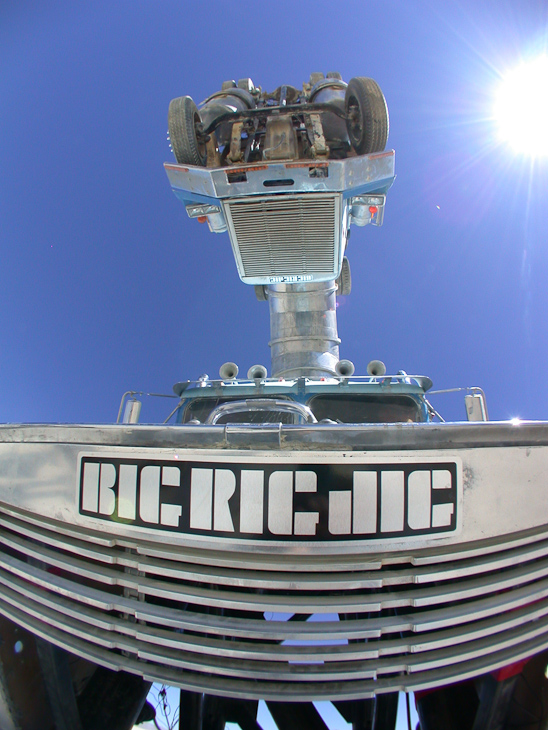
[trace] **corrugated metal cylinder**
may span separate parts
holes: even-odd
[[[266,290],[270,313],[272,376],[277,377],[308,377],[312,378],[336,376],[335,366],[339,359],[339,340],[337,332],[336,305],[336,286],[334,281],[297,284],[278,284],[266,286]]]

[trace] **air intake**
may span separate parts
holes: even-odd
[[[240,278],[247,284],[263,284],[326,281],[336,279],[340,272],[344,246],[344,233],[342,229],[342,203],[340,194],[330,195],[320,194],[262,196],[228,200],[223,205]]]

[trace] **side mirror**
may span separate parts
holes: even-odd
[[[473,422],[488,421],[486,403],[484,394],[479,392],[475,392],[464,396],[467,417],[468,421]]]
[[[131,399],[126,402],[125,410],[123,417],[122,423],[129,424],[134,424],[138,423],[142,405],[141,401],[135,399]]]

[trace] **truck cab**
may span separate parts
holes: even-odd
[[[401,371],[398,375],[377,377],[373,376],[310,379],[303,377],[289,380],[270,378],[251,380],[212,380],[205,378],[196,382],[177,383],[174,387],[175,393],[183,399],[176,420],[180,423],[227,424],[232,423],[301,425],[306,423],[337,424],[423,423],[432,420],[432,411],[425,397],[425,393],[432,383],[426,376],[409,376]]]

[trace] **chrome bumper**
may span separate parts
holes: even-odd
[[[363,698],[379,693],[435,687],[478,675],[531,655],[548,646],[548,519],[545,494],[548,447],[548,425],[490,423],[361,427],[127,427],[4,427],[0,429],[2,470],[0,478],[0,612],[35,633],[72,652],[108,667],[133,672],[152,680],[223,696],[292,701]],[[382,535],[332,540],[260,538],[238,535],[181,534],[175,530],[141,526],[79,511],[79,466],[83,454],[96,456],[102,464],[114,460],[180,463],[190,459],[230,468],[237,461],[251,464],[294,463],[304,472],[319,464],[413,463],[413,459],[462,460],[462,497],[459,528],[444,535],[424,533],[392,540]],[[248,448],[263,436],[260,452]]]

